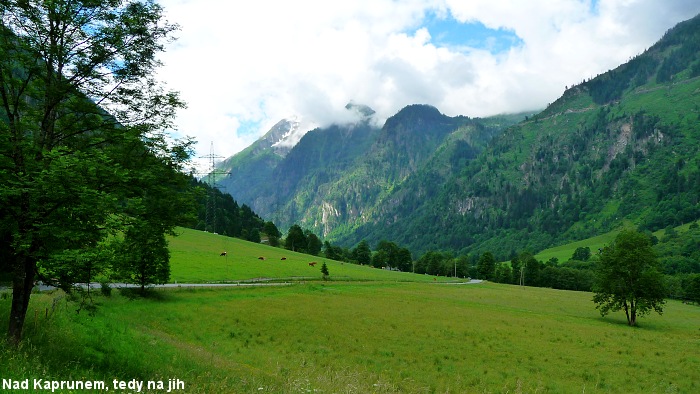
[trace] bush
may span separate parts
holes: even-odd
[[[110,297],[111,295],[112,289],[109,283],[107,282],[100,282],[100,287],[101,285],[100,291],[101,289],[101,294],[106,297]]]

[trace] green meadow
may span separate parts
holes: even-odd
[[[321,264],[326,261],[331,277],[338,280],[425,281],[447,280],[443,278],[377,269],[345,263],[260,244],[253,243],[234,238],[182,228],[177,228],[178,236],[169,239],[171,255],[171,282],[180,283],[231,282],[258,280],[282,280],[297,279],[320,280],[322,276],[320,272]],[[220,256],[223,251],[227,252],[227,256]],[[311,262],[316,262],[316,266],[309,266]]]
[[[552,258],[557,258],[560,262],[569,261],[577,248],[582,247],[589,247],[592,253],[596,253],[600,249],[612,244],[622,228],[615,230],[582,240],[568,243],[543,250],[533,256],[539,260],[545,262]],[[689,228],[692,223],[688,223],[672,228],[679,233],[685,233]],[[658,238],[662,238],[667,231],[664,229],[651,233]],[[629,222],[624,228],[635,228]]]
[[[641,319],[639,328],[629,328],[622,312],[601,318],[588,293],[493,284],[457,284],[437,281],[423,275],[404,274],[327,261],[332,281],[320,280],[319,267],[308,267],[309,256],[293,254],[283,250],[228,239],[228,260],[209,251],[220,252],[219,237],[194,232],[173,242],[173,275],[182,281],[239,280],[317,276],[317,280],[298,280],[288,285],[253,287],[155,289],[145,298],[115,289],[110,297],[95,296],[100,306],[93,315],[80,311],[58,291],[33,295],[24,340],[19,352],[0,347],[0,379],[102,380],[183,381],[186,393],[545,393],[606,393],[613,392],[687,393],[700,391],[700,307],[669,300],[663,316],[651,315]],[[9,297],[0,297],[0,324],[6,325]],[[186,248],[194,250],[190,260],[185,253]]]
[[[579,241],[566,244],[559,246],[546,249],[538,253],[534,257],[539,260],[546,262],[552,258],[556,258],[561,262],[569,260],[577,248],[582,247],[589,247],[592,252],[594,253],[600,248],[610,245],[612,243],[619,232],[619,230],[615,230],[598,236]]]

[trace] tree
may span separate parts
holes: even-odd
[[[522,277],[523,281],[522,285],[533,286],[540,286],[540,275],[541,263],[531,254],[526,252],[521,254],[519,258],[522,265],[523,273]]]
[[[281,234],[278,229],[273,222],[269,221],[264,223],[263,232],[268,236],[269,244],[275,247],[279,245],[279,238]]]
[[[576,260],[583,261],[587,261],[590,259],[591,255],[590,247],[578,247],[573,254],[571,259]]]
[[[128,229],[123,239],[114,243],[117,257],[114,268],[118,276],[130,283],[134,283],[140,286],[142,295],[147,285],[165,283],[169,280],[170,272],[169,259],[170,255],[167,242],[163,233],[158,231],[144,222],[139,222]]]
[[[324,280],[327,280],[329,276],[329,271],[327,267],[325,260],[322,264],[321,268],[321,272]]]
[[[511,275],[512,275],[510,284],[514,284],[523,285],[524,273],[524,267],[523,263],[520,258],[520,256],[516,256],[511,259]]]
[[[512,277],[512,273],[511,266],[507,264],[498,264],[496,267],[494,277],[495,281],[499,283],[510,283]]]
[[[251,229],[247,236],[246,240],[255,243],[259,243],[261,242],[261,238],[259,230],[255,228]]]
[[[389,258],[388,254],[386,250],[378,250],[373,254],[371,259],[371,263],[374,268],[381,268],[386,266],[389,259]]]
[[[688,280],[689,282],[686,291],[685,297],[691,301],[700,304],[700,274],[695,274],[690,276]]]
[[[455,258],[456,262],[457,270],[457,276],[463,278],[469,276],[469,271],[468,273],[469,265],[469,257],[466,255],[461,255]]]
[[[399,248],[396,259],[397,268],[403,272],[409,272],[412,270],[413,260],[412,255],[409,249],[405,248]]]
[[[352,252],[352,259],[356,261],[358,264],[365,265],[370,265],[372,256],[369,245],[366,240],[361,240]]]
[[[37,278],[67,289],[78,279],[70,262],[77,263],[109,235],[119,233],[128,221],[128,201],[139,198],[145,192],[131,187],[130,163],[134,154],[148,154],[174,162],[180,161],[185,149],[163,149],[163,132],[172,126],[175,111],[183,105],[176,93],[166,91],[152,76],[159,65],[157,55],[177,27],[162,20],[162,9],[158,4],[148,1],[123,0],[103,1],[58,0],[52,1],[26,0],[8,0],[0,3],[0,184],[0,239],[10,240],[2,245],[11,271],[13,292],[8,334],[13,344],[20,341],[32,288]]]
[[[399,249],[398,245],[390,241],[382,240],[378,243],[376,251],[379,252],[374,256],[377,257],[376,264],[373,258],[373,265],[378,268],[387,266],[385,267],[397,268],[399,265]]]
[[[492,280],[495,278],[496,264],[495,258],[491,252],[485,252],[479,259],[477,266],[478,273],[479,273],[479,279]]]
[[[438,275],[442,274],[444,263],[446,257],[443,253],[436,251],[428,251],[420,258],[417,264],[417,269],[418,273],[426,273],[430,275]]]
[[[323,244],[318,237],[313,233],[307,230],[305,232],[306,242],[307,240],[306,249],[307,253],[315,256],[319,255],[322,249]]]
[[[324,241],[324,247],[323,245],[324,255],[326,258],[338,261],[343,261],[347,260],[348,252],[342,247],[330,244],[328,241]]]
[[[299,225],[295,224],[289,228],[285,242],[285,248],[292,251],[302,252],[303,253],[306,249],[307,241],[303,231]]]
[[[631,230],[623,230],[616,238],[612,246],[605,247],[601,253],[595,286],[593,300],[603,317],[612,311],[624,310],[629,326],[635,326],[637,317],[649,313],[652,309],[661,315],[663,311],[665,292],[663,282],[663,276],[651,246],[649,237],[639,232]]]

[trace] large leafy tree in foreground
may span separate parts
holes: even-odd
[[[70,290],[73,283],[83,280],[85,268],[101,269],[110,259],[103,246],[111,235],[125,234],[129,237],[139,229],[152,225],[151,230],[137,232],[158,237],[174,226],[180,204],[160,203],[165,208],[152,212],[145,208],[160,205],[152,199],[167,193],[155,186],[166,177],[175,185],[186,185],[186,180],[178,175],[188,152],[188,143],[167,144],[164,132],[170,127],[175,110],[183,105],[176,94],[165,90],[151,77],[159,63],[156,57],[177,27],[163,20],[161,7],[151,1],[113,0],[4,0],[0,4],[0,185],[0,247],[11,272],[13,290],[8,333],[14,343],[20,340],[32,288],[37,278]],[[137,162],[147,156],[151,165],[139,169]],[[150,171],[155,168],[164,169],[157,176]]]
[[[653,250],[649,237],[642,233],[630,230],[623,230],[616,238],[612,246],[605,247],[602,252],[597,274],[597,281],[594,288],[594,301],[603,317],[612,311],[624,310],[629,326],[635,326],[637,317],[642,316],[653,310],[660,314],[663,310],[665,292],[663,284],[663,276]]]

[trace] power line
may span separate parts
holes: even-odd
[[[205,231],[215,233],[217,233],[216,208],[216,190],[222,186],[216,182],[219,176],[230,175],[230,172],[217,169],[216,166],[216,159],[220,159],[225,157],[214,154],[214,148],[212,141],[209,155],[200,156],[199,158],[208,159],[210,165],[209,170],[206,174],[204,181],[209,187],[209,192],[207,196],[207,204],[205,216]]]

